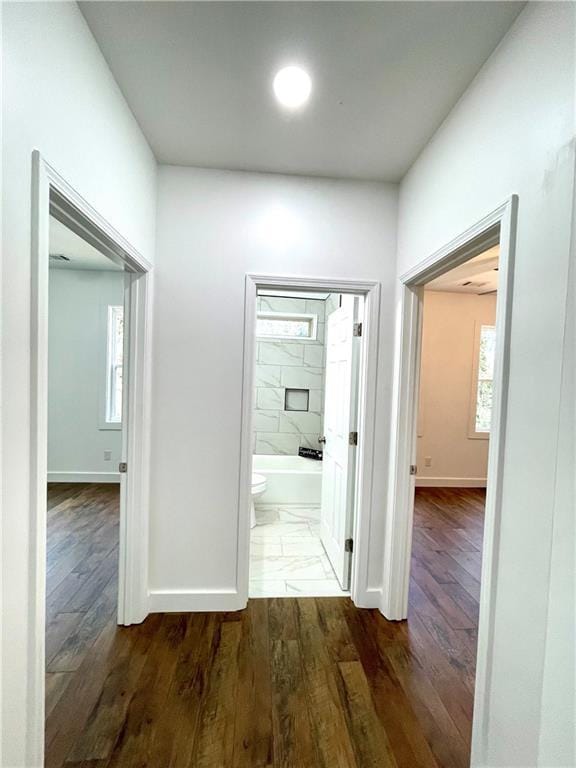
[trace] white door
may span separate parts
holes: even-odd
[[[357,357],[359,338],[354,337],[355,309],[359,300],[352,296],[342,296],[342,305],[327,318],[326,349],[323,474],[322,482],[321,523],[321,540],[342,588],[348,590],[350,583],[351,546],[353,523],[354,484],[356,446],[352,444],[350,433],[356,430],[356,415]]]

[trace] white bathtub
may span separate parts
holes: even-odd
[[[266,477],[267,481],[266,491],[258,498],[257,503],[268,504],[321,504],[322,462],[312,459],[296,456],[270,455],[253,455],[253,471]]]

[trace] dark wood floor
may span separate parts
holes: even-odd
[[[46,764],[49,768],[372,768],[457,768],[468,765],[474,677],[484,494],[478,490],[426,489],[417,492],[409,620],[401,623],[387,622],[377,611],[359,610],[346,598],[254,599],[245,611],[234,613],[152,615],[140,626],[119,629],[114,622],[116,563],[117,497],[111,487],[56,486],[50,489],[49,605]]]

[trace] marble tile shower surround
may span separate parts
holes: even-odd
[[[307,314],[315,314],[318,319],[316,340],[299,339],[295,340],[257,339],[257,360],[255,377],[254,454],[274,454],[297,455],[299,447],[319,448],[318,437],[322,434],[323,421],[325,300],[262,296],[257,299],[257,310],[262,311]],[[308,411],[285,411],[285,388],[304,389],[309,391]]]

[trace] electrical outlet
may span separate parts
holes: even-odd
[[[432,465],[432,458],[429,456],[428,456],[424,458],[424,466],[427,467],[431,467]]]
[[[104,453],[104,460],[106,461],[110,461],[112,457],[112,451],[110,450],[105,450]]]

